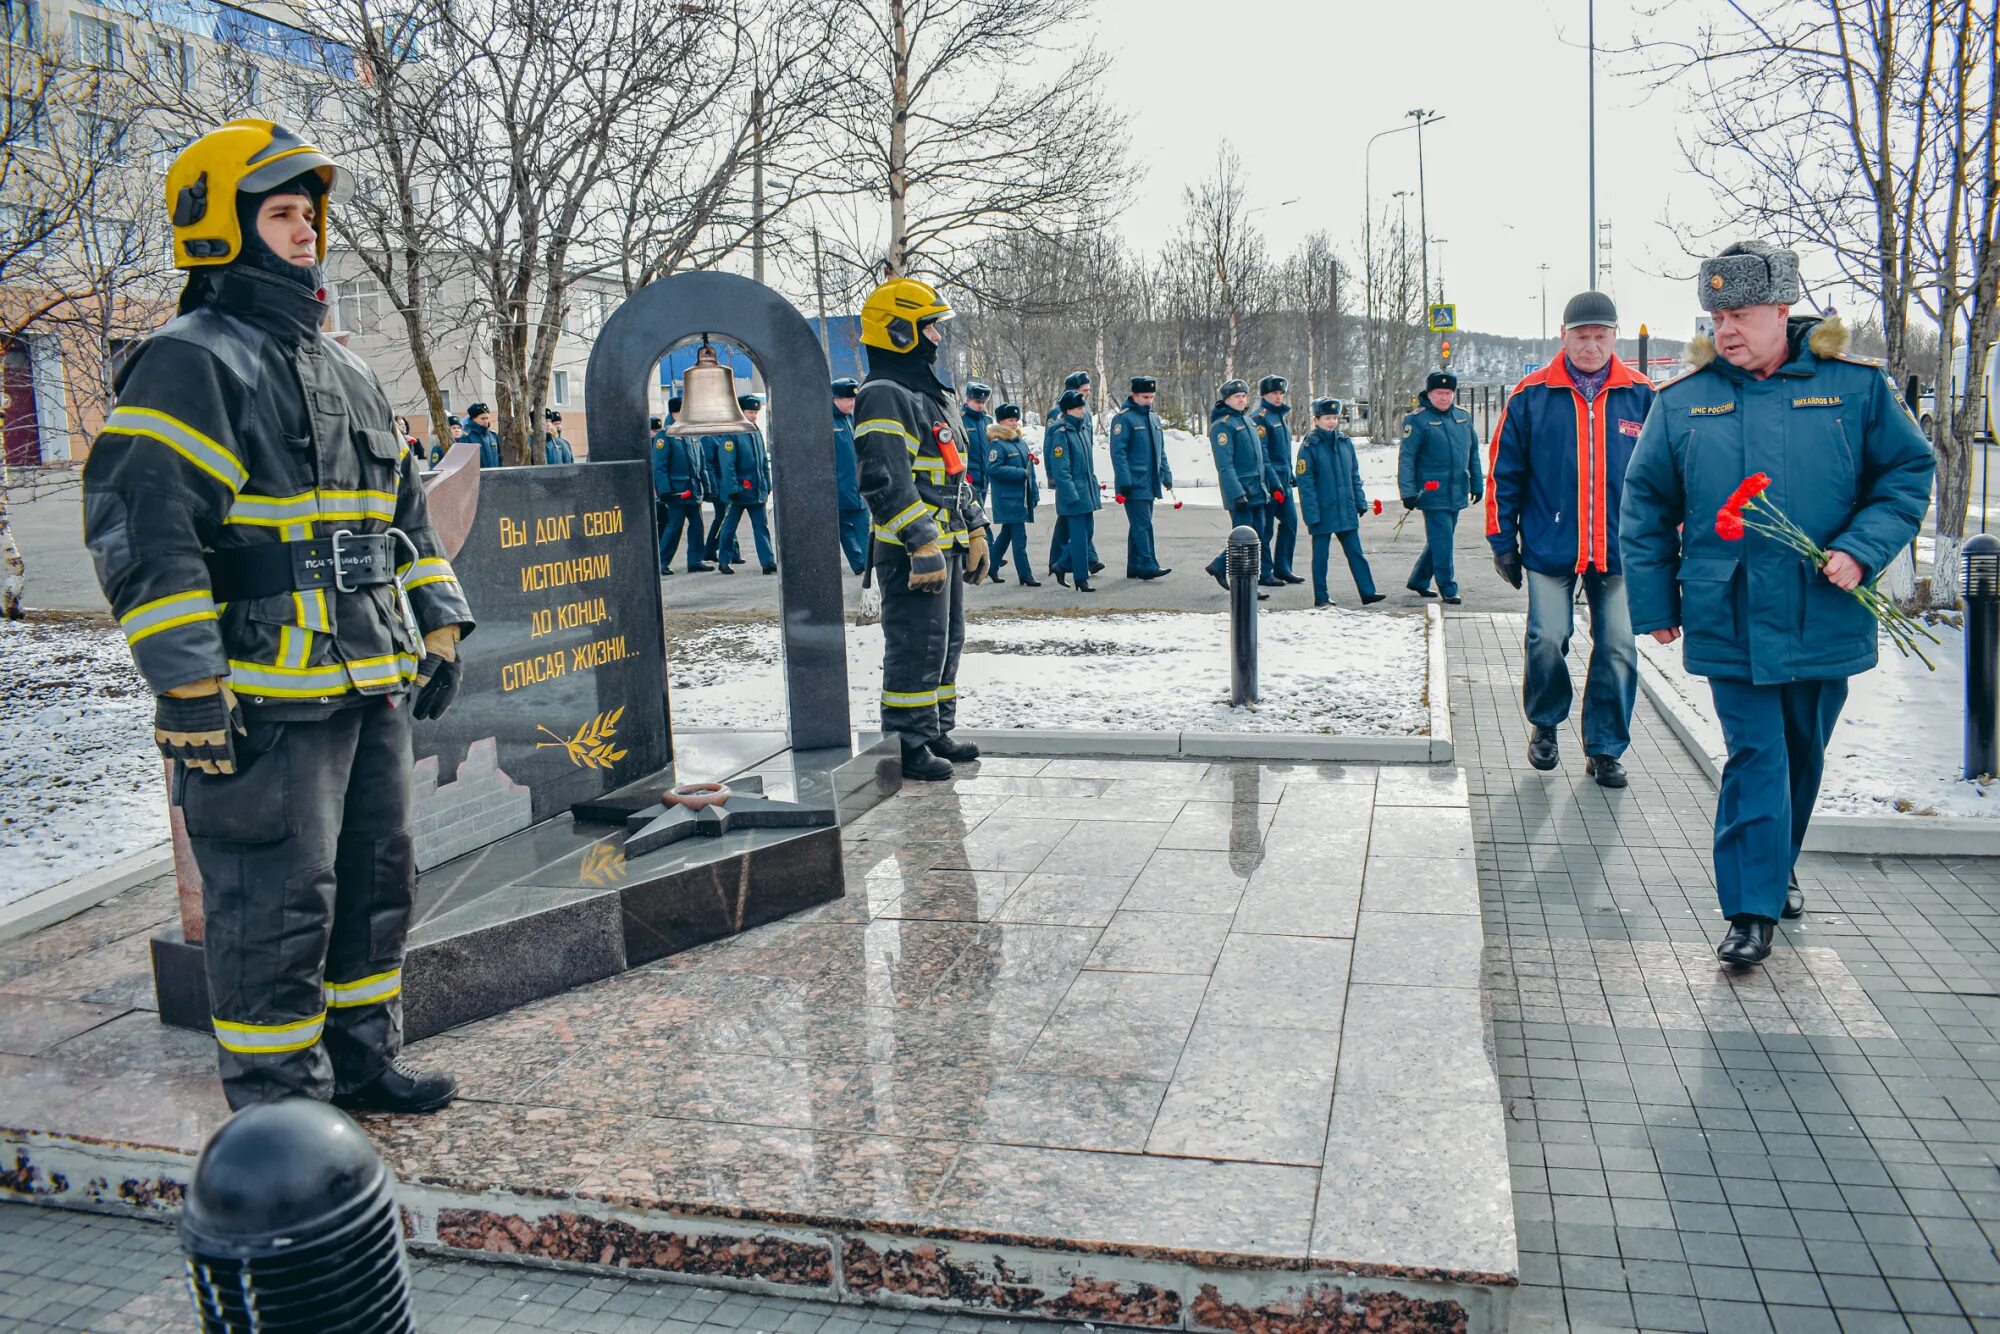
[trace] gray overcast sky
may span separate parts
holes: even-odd
[[[1363,151],[1370,135],[1406,123],[1404,112],[1422,105],[1446,116],[1424,132],[1426,180],[1435,275],[1439,264],[1464,328],[1530,337],[1540,333],[1540,263],[1548,262],[1549,321],[1557,326],[1562,302],[1588,282],[1585,1],[1574,0],[1433,0],[1356,4],[1349,0],[1235,0],[1227,5],[1176,0],[1098,0],[1097,38],[1116,58],[1111,91],[1131,116],[1134,152],[1149,170],[1120,228],[1142,252],[1152,253],[1177,225],[1183,187],[1206,174],[1225,138],[1240,152],[1252,182],[1252,204],[1270,206],[1256,218],[1280,253],[1313,228],[1325,227],[1348,260],[1357,260],[1363,215]],[[1685,172],[1674,136],[1680,98],[1613,75],[1600,51],[1598,83],[1598,215],[1613,222],[1612,287],[1628,334],[1643,321],[1665,336],[1687,338],[1698,310],[1691,280],[1655,276],[1692,270],[1663,220],[1712,212],[1709,191]],[[1407,133],[1379,140],[1373,152],[1373,191],[1378,213],[1396,190],[1417,187],[1415,133]],[[1625,45],[1641,21],[1627,0],[1597,0],[1598,45]],[[1672,6],[1676,28],[1688,31],[1708,0],[1685,0]],[[1417,229],[1417,199],[1411,196],[1408,226]]]

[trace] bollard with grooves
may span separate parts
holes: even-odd
[[[1230,594],[1231,674],[1231,701],[1234,708],[1259,699],[1257,653],[1257,583],[1260,567],[1260,546],[1257,531],[1246,525],[1236,527],[1228,537],[1226,563]]]
[[[2000,773],[2000,538],[1984,533],[1971,536],[1962,546],[1962,592],[1964,604],[1965,708],[1962,777],[1969,780]]]
[[[290,1098],[238,1112],[209,1141],[198,1160],[179,1221],[191,1296],[203,1334],[298,1331],[326,1334],[397,1334],[414,1330],[407,1263],[393,1178],[355,1122],[330,1106],[306,1098]]]

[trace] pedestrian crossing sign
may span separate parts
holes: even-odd
[[[1457,328],[1455,304],[1441,303],[1429,305],[1429,331],[1433,333],[1443,333],[1454,332]]]

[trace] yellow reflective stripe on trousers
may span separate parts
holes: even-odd
[[[111,413],[105,424],[105,432],[126,434],[155,440],[166,445],[199,469],[227,487],[232,493],[237,492],[248,478],[247,471],[230,451],[211,438],[176,418],[156,410],[131,406],[120,406]]]
[[[888,707],[901,708],[921,708],[935,705],[938,700],[938,692],[934,690],[918,692],[895,692],[884,690],[881,697],[883,704]]]
[[[325,993],[328,1005],[334,1008],[349,1008],[379,1003],[399,995],[401,988],[400,968],[346,983],[326,982]]]
[[[267,1025],[238,1023],[215,1017],[212,1021],[218,1042],[224,1049],[242,1054],[263,1055],[291,1052],[312,1046],[319,1040],[324,1026],[325,1010],[309,1018],[285,1024]]]
[[[398,574],[408,571],[409,575],[404,582],[405,591],[430,584],[442,582],[456,582],[455,573],[447,560],[436,557],[423,557],[411,565],[402,566]]]
[[[920,450],[920,442],[900,422],[893,419],[871,419],[854,427],[857,440],[863,435],[877,431],[899,436],[906,444],[908,451],[914,455]]]
[[[955,683],[941,685],[936,692],[936,697],[940,702],[955,699],[957,694]]]
[[[120,624],[130,644],[136,644],[154,634],[193,622],[217,619],[217,608],[208,589],[167,596],[145,603],[120,617]]]

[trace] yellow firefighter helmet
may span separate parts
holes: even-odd
[[[227,264],[236,259],[244,245],[235,202],[239,193],[265,193],[306,172],[316,172],[325,187],[316,203],[317,255],[323,262],[327,249],[328,197],[344,184],[344,175],[330,157],[283,126],[265,119],[245,118],[230,121],[193,142],[172,162],[165,180],[165,201],[173,229],[175,267],[185,269]]]
[[[866,346],[900,352],[909,352],[917,346],[920,325],[930,320],[950,318],[953,312],[930,284],[914,278],[895,277],[878,286],[864,302],[861,314],[861,341]]]

